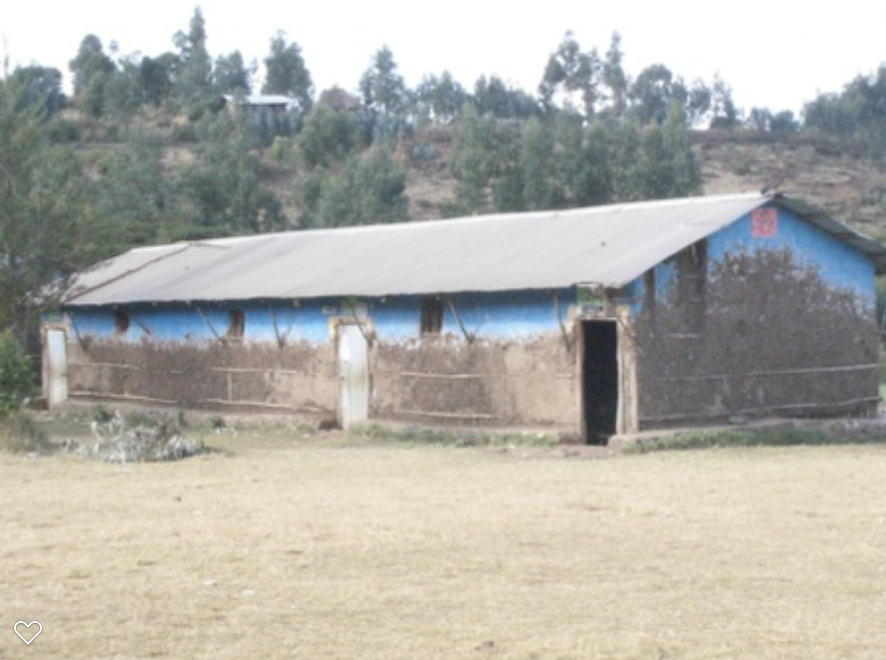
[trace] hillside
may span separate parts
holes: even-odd
[[[795,133],[778,136],[772,133],[743,130],[690,131],[693,152],[702,171],[703,191],[707,195],[759,190],[771,179],[782,179],[777,189],[825,208],[837,219],[874,238],[886,241],[886,172],[854,142]],[[454,199],[456,182],[450,167],[452,128],[437,126],[412,139],[400,142],[394,154],[396,162],[406,175],[409,220],[427,220],[445,217],[444,207]],[[296,193],[298,169],[274,159],[272,146],[261,153],[261,179],[281,200],[287,217],[294,223],[301,213]],[[142,125],[162,136],[164,168],[173,172],[196,161],[195,145],[179,141],[168,121],[151,117]],[[104,156],[126,147],[117,139],[108,139],[99,132],[80,142],[80,152],[88,154],[86,162],[98,162]]]
[[[746,133],[727,136],[700,133],[695,135],[694,148],[702,168],[705,194],[712,194],[759,189],[773,174],[784,173],[784,179],[777,190],[801,197],[826,209],[836,218],[875,238],[886,240],[886,172],[851,146],[842,146],[838,143],[795,136],[775,141]]]
[[[693,149],[701,167],[705,195],[760,190],[772,176],[784,175],[779,191],[797,196],[826,209],[836,218],[875,238],[886,241],[886,172],[852,146],[829,140],[792,135],[775,138],[770,134],[758,134],[747,131],[706,131],[692,133]],[[415,219],[429,219],[440,217],[440,204],[452,198],[455,182],[447,164],[447,139],[438,137],[434,144],[440,151],[435,159],[417,164],[401,155],[400,162],[407,172],[407,195],[410,201],[410,218]]]

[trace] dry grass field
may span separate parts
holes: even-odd
[[[63,456],[0,455],[0,657],[5,658],[598,658],[883,658],[886,649],[886,446],[813,447],[672,452],[588,461],[540,448],[456,448],[277,436],[243,435],[222,439],[234,454],[215,453],[169,464],[110,465]],[[42,622],[43,633],[27,647],[12,632],[17,620]]]

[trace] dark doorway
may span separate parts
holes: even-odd
[[[619,398],[619,369],[618,364],[617,327],[615,321],[584,321],[582,325],[583,344],[582,349],[582,389],[584,434],[588,444],[606,444],[609,438],[616,433],[617,414]]]

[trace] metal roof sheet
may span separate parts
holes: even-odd
[[[227,94],[222,96],[228,103],[240,103],[251,106],[277,106],[282,105],[289,106],[293,106],[297,104],[297,100],[288,96],[280,95],[266,95],[258,94],[241,97],[235,95]]]
[[[682,249],[728,225],[759,206],[774,201],[870,256],[881,270],[886,270],[886,249],[800,201],[755,193],[614,205],[562,211],[538,212],[322,230],[299,231],[136,249],[101,264],[77,277],[63,303],[72,306],[158,302],[367,296],[561,288],[576,285],[622,286]]]

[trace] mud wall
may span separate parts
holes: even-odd
[[[570,337],[564,335],[568,321],[569,302],[575,302],[575,290],[525,292],[469,293],[436,298],[442,309],[442,324],[437,334],[421,335],[421,310],[429,297],[407,297],[390,299],[371,304],[370,314],[376,339],[369,352],[373,386],[369,413],[373,418],[441,424],[553,427],[570,432],[576,432],[578,399],[575,348]]]
[[[520,292],[496,294],[465,294],[444,297],[405,296],[366,300],[281,301],[178,305],[137,305],[123,309],[130,321],[126,328],[119,327],[120,308],[81,308],[68,310],[69,389],[73,398],[104,399],[205,408],[275,410],[336,416],[339,393],[336,335],[337,323],[362,319],[368,343],[371,418],[443,424],[542,426],[570,432],[576,431],[579,399],[574,341],[568,331],[570,301],[575,301],[575,290],[552,292]],[[439,308],[441,323],[431,334],[422,330],[422,315],[429,301]],[[243,335],[235,340],[229,336],[231,310],[243,313]]]
[[[89,342],[85,348],[77,343],[69,345],[68,383],[70,397],[102,399],[197,408],[278,411],[334,417],[337,401],[335,356],[332,346],[319,347],[303,341],[282,346],[267,343],[244,345],[214,342],[152,342],[145,340],[133,343],[112,339]]]
[[[372,389],[371,416],[380,419],[398,419],[425,422],[478,425],[551,427],[575,432],[578,396],[574,357],[559,335],[540,336],[530,340],[479,339],[470,343],[452,335],[407,343],[378,343],[371,352]]]
[[[333,342],[329,342],[329,320],[339,310],[334,301],[322,300],[301,303],[294,301],[245,301],[228,303],[142,304],[123,307],[78,308],[66,310],[69,358],[68,375],[70,397],[100,399],[201,408],[315,413],[324,417],[335,417],[337,401],[337,369]],[[231,313],[234,309],[246,320],[240,337],[231,337]],[[128,322],[122,328],[118,320],[124,312]]]
[[[634,325],[638,347],[639,422],[641,428],[708,422],[738,417],[868,414],[876,410],[878,387],[878,334],[874,310],[873,267],[863,255],[851,250],[780,210],[775,227],[756,234],[752,217],[686,250],[642,277]]]

